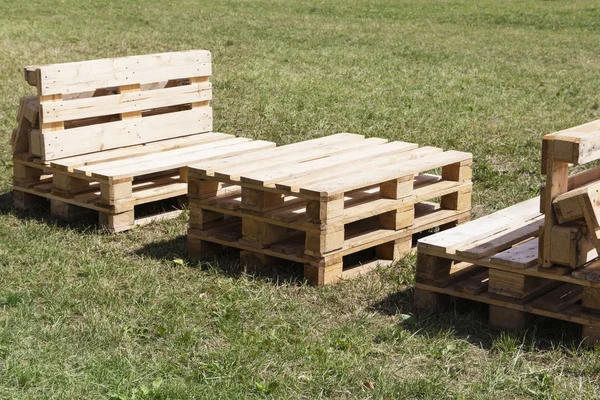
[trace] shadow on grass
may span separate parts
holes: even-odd
[[[512,343],[522,344],[532,350],[545,350],[560,347],[573,351],[581,347],[581,326],[575,323],[532,315],[531,322],[525,330],[513,332],[505,332],[494,330],[488,326],[488,304],[457,298],[450,302],[448,306],[442,309],[421,311],[416,310],[413,303],[413,292],[412,287],[402,291],[394,293],[371,306],[371,310],[390,316],[399,316],[399,327],[416,335],[431,338],[451,335],[457,339],[461,339],[485,349],[495,349],[508,340]]]
[[[188,257],[184,257],[190,266],[194,268],[201,268],[207,270],[212,270],[226,276],[239,278],[243,276],[249,276],[254,279],[258,279],[270,284],[281,285],[300,285],[305,283],[303,275],[303,265],[294,263],[287,263],[283,260],[281,264],[276,264],[253,271],[246,271],[240,264],[239,250],[227,247],[223,247],[217,255],[200,260],[194,260]],[[171,262],[182,257],[182,255],[187,255],[187,236],[180,236],[168,240],[154,241],[145,245],[134,252],[135,255],[146,257],[165,262]]]

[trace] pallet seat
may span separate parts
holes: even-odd
[[[209,78],[211,74],[211,53],[203,50],[189,51],[26,67],[25,80],[37,89],[37,95],[23,98],[17,118],[19,123],[11,138],[13,151],[15,207],[26,208],[39,203],[40,198],[50,199],[52,214],[62,219],[74,220],[91,211],[99,213],[99,222],[113,232],[125,230],[143,222],[135,217],[135,206],[185,195],[187,191],[187,165],[196,161],[226,157],[276,146],[273,142],[259,141],[212,132],[212,88]],[[177,213],[167,213],[158,218],[171,217]]]

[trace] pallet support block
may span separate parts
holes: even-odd
[[[379,259],[397,261],[401,259],[407,255],[412,251],[412,235],[402,238],[376,246],[376,257]]]
[[[413,300],[415,308],[420,311],[426,311],[430,310],[432,311],[445,309],[449,306],[450,302],[450,296],[418,288],[415,288],[413,294]]]
[[[100,186],[101,190],[101,198],[100,203],[111,206],[119,203],[127,201],[131,199],[133,194],[132,184],[132,180],[127,180],[123,182],[113,183],[107,183],[101,182]]]
[[[99,215],[99,222],[100,226],[106,229],[112,233],[116,233],[131,229],[134,227],[135,223],[134,210],[124,212],[117,214],[112,214],[101,212]]]
[[[73,222],[91,218],[93,215],[95,213],[91,210],[71,204],[55,199],[50,199],[51,207],[51,215],[63,221],[68,222]]]
[[[53,185],[52,192],[57,195],[67,198],[73,198],[77,194],[82,193],[90,189],[90,184],[89,180],[75,177],[68,175],[54,172],[52,176],[53,180],[52,181]]]
[[[407,206],[384,213],[378,216],[379,220],[379,224],[382,229],[398,230],[413,225],[415,212],[413,203]]]
[[[419,252],[417,258],[416,275],[418,279],[422,279],[428,281],[433,281],[445,278],[449,275],[451,268],[453,264],[453,260],[446,258],[439,257]]]
[[[41,207],[45,205],[48,199],[38,196],[15,189],[13,192],[13,203],[15,208],[21,210],[28,210]]]
[[[526,312],[503,307],[494,305],[489,305],[489,326],[493,329],[503,331],[510,331],[515,332],[524,330],[528,328],[533,320],[533,316]]]
[[[341,249],[344,243],[344,225],[340,224],[328,226],[324,229],[317,231],[312,230],[306,232],[305,249],[305,254],[318,257],[330,252]]]
[[[319,265],[305,264],[304,267],[304,277],[312,283],[317,286],[332,285],[337,283],[342,279],[343,269],[343,262],[341,256],[331,256],[320,260]]]
[[[194,238],[188,236],[187,243],[188,258],[193,261],[202,261],[211,260],[222,252],[222,246],[216,243],[209,242]]]

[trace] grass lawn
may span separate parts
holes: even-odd
[[[580,349],[577,326],[544,320],[526,333],[507,335],[489,331],[484,309],[416,316],[412,304],[414,256],[360,279],[320,290],[293,279],[277,281],[240,275],[232,259],[197,265],[186,262],[186,217],[110,236],[92,227],[64,225],[42,213],[18,213],[12,207],[12,168],[9,141],[20,97],[34,92],[22,79],[22,66],[188,49],[207,49],[213,51],[215,131],[287,143],[345,131],[472,152],[474,156],[474,209],[476,217],[538,194],[541,137],[546,133],[600,118],[600,6],[596,1],[450,0],[212,1],[0,0],[0,399],[227,399],[242,398],[431,399],[598,398],[600,394],[600,359],[598,351]]]

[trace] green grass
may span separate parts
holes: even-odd
[[[322,290],[294,280],[266,280],[238,274],[234,260],[226,259],[192,266],[185,261],[185,217],[112,236],[88,227],[63,225],[39,213],[18,213],[12,209],[9,141],[20,96],[32,93],[21,77],[24,65],[200,48],[213,51],[215,130],[284,143],[345,131],[467,151],[474,153],[475,214],[479,216],[538,194],[541,137],[547,133],[599,118],[600,6],[593,1],[416,1],[400,0],[342,1],[107,1],[0,1],[0,399],[67,399],[330,398],[535,399],[599,398],[600,358],[597,351],[580,349],[577,328],[549,320],[522,334],[499,335],[488,330],[482,309],[417,316],[412,306],[414,257],[360,279]]]

